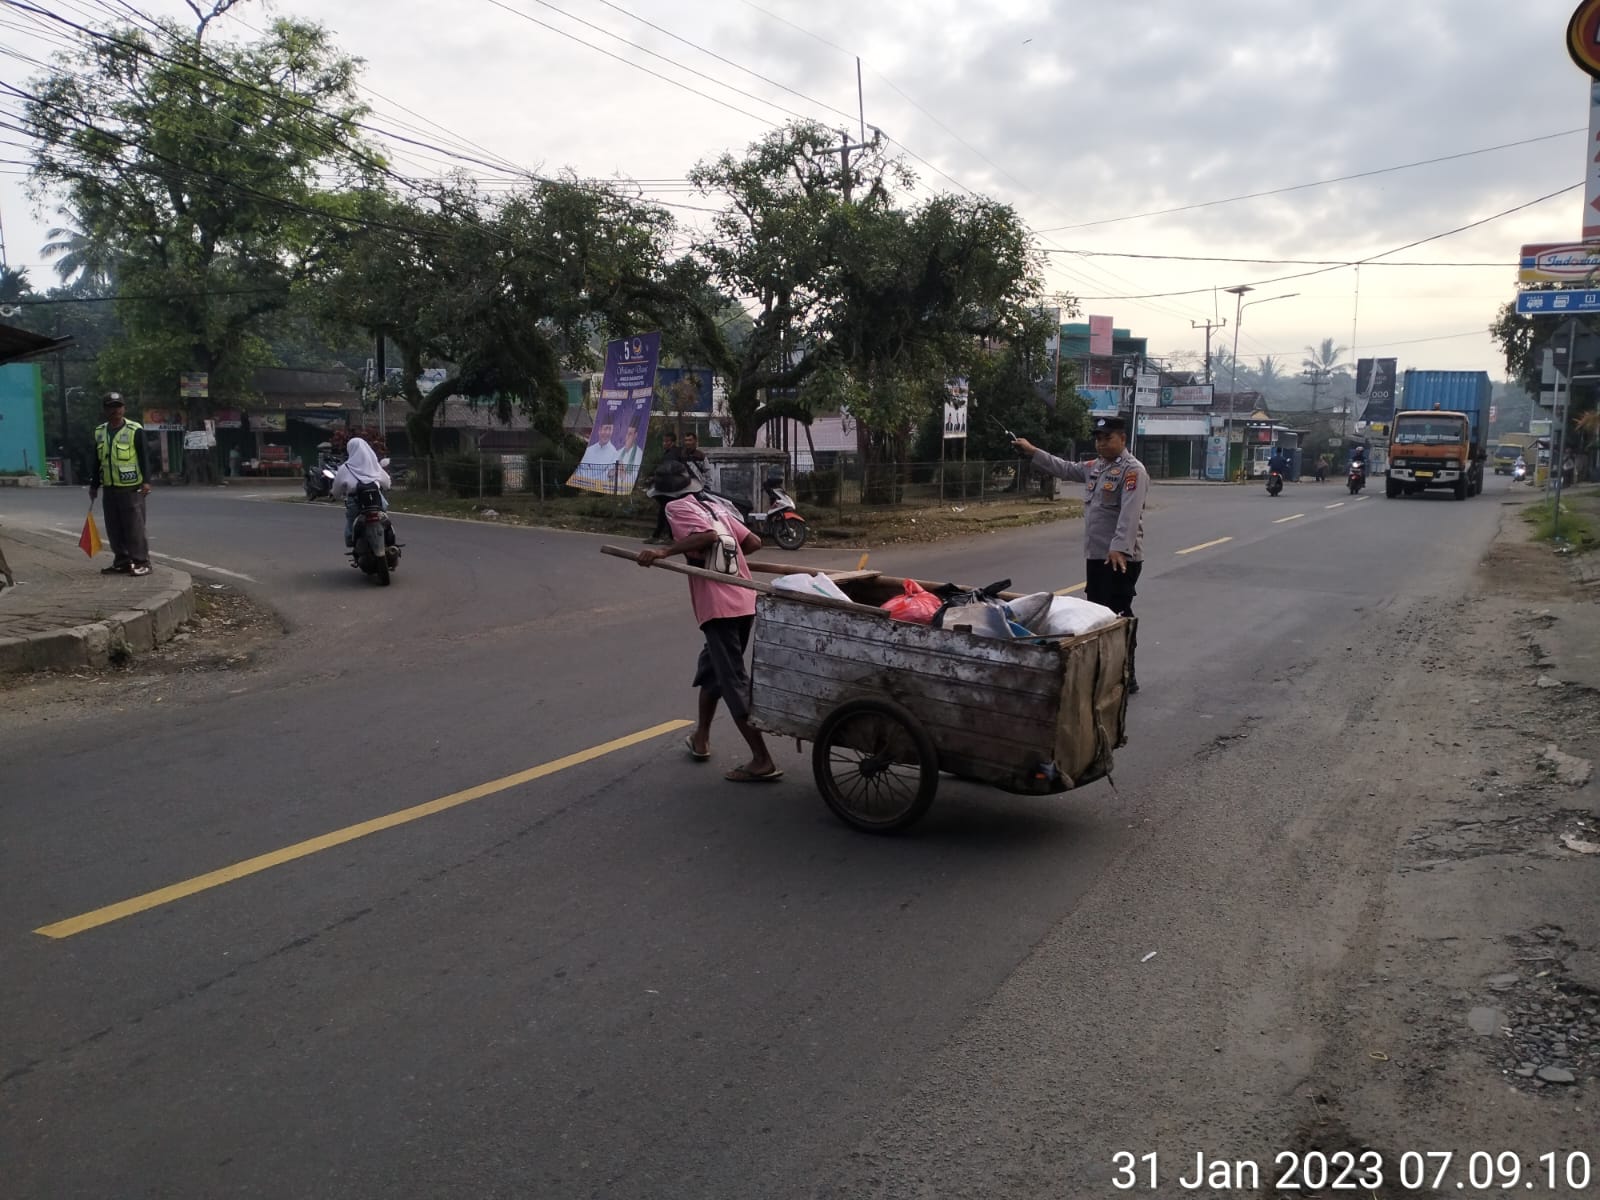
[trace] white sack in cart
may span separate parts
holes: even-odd
[[[1044,622],[1052,602],[1056,597],[1051,592],[1041,591],[1020,596],[1006,602],[1013,620],[1032,631]]]
[[[848,602],[850,598],[828,576],[820,574],[795,573],[774,578],[771,586],[777,590],[807,594]]]
[[[1073,596],[1054,597],[1042,625],[1033,627],[1033,632],[1040,636],[1080,636],[1108,626],[1118,619],[1117,614],[1108,607]]]

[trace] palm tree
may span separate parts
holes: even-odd
[[[11,304],[20,300],[31,291],[27,268],[13,268],[0,264],[0,303]]]
[[[1264,355],[1258,361],[1258,367],[1256,372],[1257,388],[1265,396],[1272,396],[1285,381],[1285,377],[1274,355]]]
[[[68,208],[60,207],[56,213],[64,224],[47,230],[48,242],[41,248],[40,255],[45,260],[55,259],[54,269],[62,284],[78,295],[110,289],[114,273],[116,254],[109,241],[79,227],[78,218]]]
[[[1349,371],[1349,364],[1341,358],[1348,348],[1336,345],[1332,337],[1323,339],[1319,345],[1306,347],[1306,357],[1301,364],[1304,369],[1324,378]]]

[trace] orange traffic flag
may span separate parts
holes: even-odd
[[[80,548],[91,558],[100,552],[103,544],[91,509],[86,517],[83,530],[78,541]]]

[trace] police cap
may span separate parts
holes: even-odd
[[[1122,417],[1113,415],[1104,415],[1094,417],[1092,424],[1092,430],[1094,434],[1109,433],[1126,433],[1126,422]]]

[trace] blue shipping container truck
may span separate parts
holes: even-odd
[[[1402,390],[1390,437],[1387,493],[1391,499],[1401,494],[1412,495],[1429,488],[1450,488],[1460,500],[1482,492],[1492,386],[1487,371],[1435,371],[1410,369],[1404,372]],[[1461,414],[1466,423],[1452,419],[1427,420],[1432,413]]]

